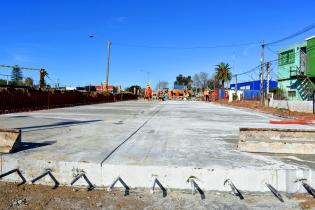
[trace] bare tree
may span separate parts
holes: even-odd
[[[209,74],[205,72],[200,72],[199,75],[199,77],[202,89],[204,90],[204,89],[208,88],[208,86]]]
[[[200,79],[198,74],[195,74],[193,77],[193,83],[195,88],[199,89],[201,85]]]

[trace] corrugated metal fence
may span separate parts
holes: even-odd
[[[93,92],[66,91],[62,91],[56,90],[52,91],[27,89],[4,88],[0,90],[0,114],[19,111],[23,111],[54,108],[59,107],[81,105],[86,104],[101,103],[112,102],[126,100],[130,100],[137,99],[137,95],[133,95],[129,93],[115,94],[104,94]]]

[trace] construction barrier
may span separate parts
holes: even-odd
[[[12,88],[2,88],[0,91],[0,114],[21,111],[25,111],[54,108],[79,105],[99,103],[115,102],[116,101],[133,100],[139,97],[130,93],[113,94],[109,94],[93,92],[68,91],[56,90],[38,90],[34,89]]]

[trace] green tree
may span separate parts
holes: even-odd
[[[26,79],[25,77],[24,84],[27,86],[31,86],[29,87],[33,86],[33,79],[31,77],[27,77]]]
[[[174,85],[182,85],[187,86],[188,89],[192,89],[191,88],[193,81],[191,77],[192,76],[186,76],[188,77],[181,75],[183,74],[179,74],[176,78],[176,82],[175,80]]]
[[[12,69],[11,78],[13,84],[16,85],[20,85],[22,83],[23,77],[21,69],[16,65],[16,67],[15,65]]]
[[[224,89],[224,86],[225,82],[230,81],[232,78],[231,68],[229,64],[227,63],[222,62],[218,64],[217,64],[215,68],[216,72],[215,78],[219,81],[221,81],[222,86]]]
[[[139,85],[133,85],[125,89],[129,92],[134,93],[135,91],[136,94],[141,92],[141,88],[142,89]]]
[[[0,85],[7,85],[7,81],[2,79],[0,79]]]

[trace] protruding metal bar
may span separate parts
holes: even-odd
[[[111,191],[115,186],[118,181],[122,184],[125,189],[125,196],[129,195],[130,188],[128,186],[121,178],[122,177],[119,177],[115,179],[113,183],[112,183],[108,189],[108,191]]]
[[[19,186],[23,184],[27,182],[26,181],[25,177],[24,177],[19,169],[15,169],[11,170],[7,172],[0,175],[0,179],[2,179],[4,177],[16,172],[19,176],[21,178],[22,182],[21,182],[17,185]]]
[[[195,194],[196,190],[198,191],[200,195],[202,200],[205,199],[205,195],[203,191],[195,181],[194,179],[190,179],[191,184],[192,188],[192,193]]]
[[[153,184],[151,191],[151,193],[154,193],[155,189],[155,185],[157,184],[162,191],[163,193],[163,197],[166,197],[167,195],[167,191],[157,178],[155,178]]]
[[[53,181],[55,185],[54,185],[53,189],[57,188],[60,184],[59,183],[56,179],[51,172],[51,169],[46,169],[46,171],[42,174],[31,181],[32,185],[33,184],[37,181],[41,179],[47,175],[51,176],[50,177]]]
[[[226,181],[225,179],[224,185],[229,184],[229,187],[230,185],[232,191],[235,196],[238,196],[242,201],[244,198],[242,194],[235,186],[228,178]]]
[[[275,196],[282,202],[284,202],[284,201],[280,193],[271,185],[267,183],[265,183],[266,185]]]
[[[306,181],[308,180],[304,178],[301,179],[297,179],[295,182],[295,183],[300,182],[302,183],[302,185],[309,194],[313,196],[314,199],[315,197],[315,189],[310,186],[310,185],[305,182]]]
[[[302,184],[305,189],[309,194],[313,196],[314,199],[315,197],[315,192],[314,188],[311,187],[311,186],[304,182],[302,182]]]
[[[95,187],[90,181],[87,177],[85,173],[79,173],[81,174],[77,175],[71,183],[71,187],[75,182],[77,182],[82,176],[86,182],[88,185],[88,186],[87,190],[91,190],[95,188]]]

